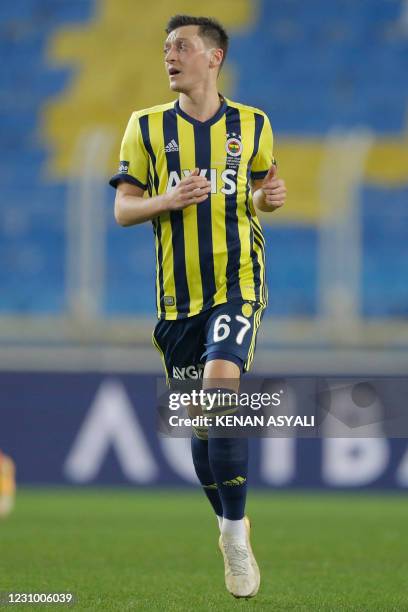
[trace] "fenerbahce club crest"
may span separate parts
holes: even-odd
[[[233,133],[231,134],[227,134],[227,139],[225,147],[228,156],[238,157],[242,154],[243,147],[240,135]]]

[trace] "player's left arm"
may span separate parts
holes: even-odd
[[[264,179],[251,180],[251,190],[252,190],[254,206],[259,210],[265,212],[272,212],[283,206],[285,202],[287,191],[284,179],[277,178],[277,166],[273,162]]]
[[[256,114],[256,123],[262,122],[256,154],[251,162],[250,183],[253,196],[254,206],[259,210],[266,212],[272,212],[282,207],[285,202],[286,196],[286,188],[285,181],[277,176],[277,165],[273,153],[273,148],[274,140],[271,125],[268,117],[265,113]]]

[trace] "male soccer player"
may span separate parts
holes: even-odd
[[[227,389],[236,388],[242,373],[248,371],[253,360],[257,333],[267,301],[265,278],[264,238],[255,209],[271,212],[283,205],[287,193],[284,181],[276,177],[277,170],[273,155],[273,135],[268,117],[261,110],[231,101],[218,93],[217,78],[228,49],[228,37],[223,27],[213,19],[176,14],[169,20],[164,48],[164,58],[171,90],[179,94],[177,101],[133,112],[122,141],[119,171],[109,183],[116,188],[115,217],[120,226],[129,226],[152,220],[156,245],[156,290],[158,322],[153,333],[153,343],[161,353],[168,378],[203,377],[203,389],[214,387],[213,381],[225,380]],[[195,428],[191,443],[193,461],[197,475],[218,518],[221,533],[219,542],[224,558],[226,587],[236,597],[256,596],[261,579],[249,540],[249,522],[245,514],[248,455],[248,439],[211,436],[211,428]],[[218,414],[222,413],[223,406],[217,406]]]

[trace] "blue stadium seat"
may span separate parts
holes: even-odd
[[[400,15],[401,0],[314,0],[313,4],[298,0],[260,0],[260,17],[254,27],[232,37],[230,62],[240,67],[233,98],[263,108],[271,115],[277,136],[304,136],[323,137],[334,125],[349,129],[367,125],[380,135],[401,135],[406,119],[408,88],[407,70],[408,38],[390,36],[390,28]],[[47,45],[60,24],[85,23],[95,12],[96,0],[20,0],[0,3],[0,52],[3,60],[0,66],[0,145],[4,151],[0,171],[2,194],[0,205],[0,279],[3,289],[0,296],[0,312],[62,313],[66,307],[64,285],[65,239],[64,220],[67,185],[45,182],[43,170],[47,152],[37,139],[42,108],[49,98],[62,92],[72,69],[51,67],[47,63]],[[406,316],[408,312],[408,285],[405,272],[408,266],[407,213],[408,189],[365,188],[361,192],[363,236],[363,314],[368,317]],[[318,235],[315,227],[293,226],[266,228],[270,297],[270,314],[274,316],[314,316],[317,311],[317,285]],[[110,211],[107,234],[107,283],[104,311],[107,316],[151,313],[154,307],[154,246],[151,228],[146,227],[125,231],[115,226]],[[107,187],[107,199],[113,200],[113,192]],[[393,204],[384,207],[384,200]]]

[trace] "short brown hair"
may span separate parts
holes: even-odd
[[[212,18],[204,17],[199,17],[182,14],[178,14],[170,18],[165,31],[168,34],[181,26],[195,25],[200,27],[198,32],[201,37],[209,39],[214,43],[217,48],[221,48],[223,51],[223,58],[219,69],[221,69],[227,54],[229,43],[229,38],[225,29],[218,21]]]

